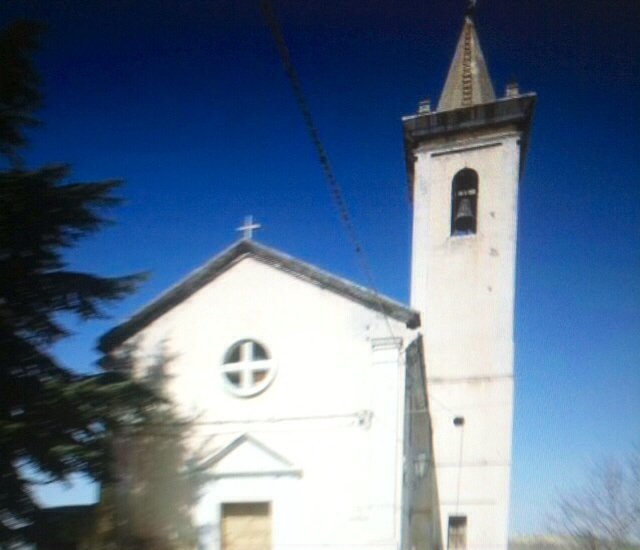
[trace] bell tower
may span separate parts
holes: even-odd
[[[433,428],[434,457],[444,550],[507,550],[514,377],[514,310],[518,192],[536,98],[534,93],[522,94],[514,83],[507,86],[505,97],[496,97],[476,31],[473,1],[467,12],[448,75],[436,110],[432,110],[428,101],[422,102],[417,113],[403,118],[405,148],[413,210],[411,305],[421,313],[425,347],[427,389]]]

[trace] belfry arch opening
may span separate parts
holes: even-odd
[[[478,179],[478,174],[474,169],[465,168],[456,173],[453,179],[452,183],[451,236],[475,234],[477,230]]]

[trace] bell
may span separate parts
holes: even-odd
[[[457,231],[473,231],[474,217],[469,197],[462,197],[458,204],[458,206],[454,220],[454,226]]]

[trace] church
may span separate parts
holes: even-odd
[[[164,356],[168,394],[181,416],[193,419],[183,443],[191,465],[204,475],[187,515],[196,528],[199,550],[507,550],[514,379],[514,310],[518,197],[536,97],[509,83],[504,96],[497,98],[480,45],[471,9],[467,14],[437,107],[421,101],[417,112],[402,119],[413,219],[410,304],[406,305],[253,240],[249,223],[242,238],[100,338],[99,349],[114,360],[128,354],[133,375],[147,376],[159,354]],[[119,494],[134,494],[139,473],[125,441],[119,450]],[[162,530],[150,517],[136,525],[142,539]]]

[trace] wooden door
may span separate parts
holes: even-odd
[[[270,503],[229,503],[223,504],[221,525],[222,543],[221,550],[271,550],[271,511]]]

